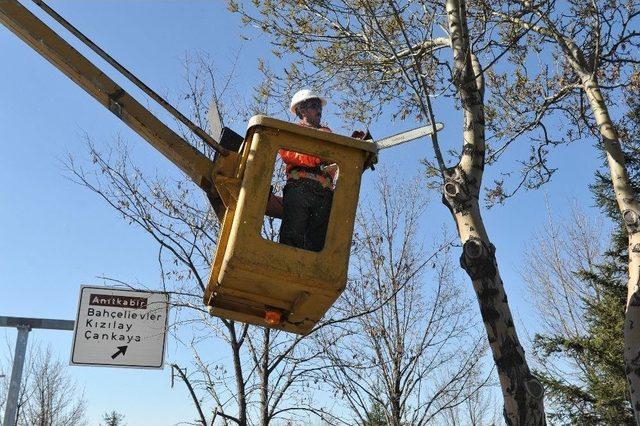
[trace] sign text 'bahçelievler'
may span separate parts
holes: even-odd
[[[168,299],[167,293],[134,291],[114,288],[82,286],[74,339],[74,345],[71,363],[77,365],[107,365],[152,368],[160,368],[163,358],[167,319]]]

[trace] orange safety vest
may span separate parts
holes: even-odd
[[[309,179],[317,181],[324,187],[333,190],[334,188],[335,171],[331,173],[320,170],[320,166],[324,163],[322,159],[318,157],[284,149],[280,149],[279,154],[286,165],[286,169],[287,179]],[[318,130],[329,132],[332,130],[327,127],[320,127]]]

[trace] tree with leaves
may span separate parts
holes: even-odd
[[[550,0],[531,1],[521,0],[484,3],[484,16],[492,16],[499,25],[503,43],[518,44],[519,55],[514,56],[515,78],[502,79],[504,110],[516,105],[527,112],[518,120],[523,133],[540,128],[544,142],[569,140],[588,135],[597,139],[606,158],[613,196],[617,204],[617,211],[624,224],[627,236],[627,262],[628,273],[624,331],[624,357],[636,422],[640,422],[640,329],[634,325],[640,320],[640,205],[637,200],[633,181],[629,175],[620,136],[623,129],[613,118],[614,106],[623,99],[624,90],[634,84],[638,72],[640,37],[637,27],[640,17],[640,6],[635,1],[579,1],[557,2]],[[546,118],[560,112],[569,122],[569,128],[564,135],[554,136],[544,123]],[[529,69],[533,59],[543,64],[537,73]],[[522,102],[524,96],[530,100]]]
[[[596,203],[613,226],[610,246],[606,249],[598,242],[604,240],[601,224],[591,224],[584,215],[574,212],[568,223],[550,224],[534,244],[537,248],[525,275],[546,325],[543,331],[536,336],[534,348],[544,362],[545,371],[541,372],[553,409],[549,415],[564,423],[585,424],[635,424],[628,382],[625,373],[623,328],[627,289],[628,238],[625,226],[621,221],[609,174],[604,167],[596,172],[596,180],[591,187]],[[624,102],[627,112],[619,124],[621,141],[634,194],[639,194],[640,162],[640,86],[633,81],[623,89]],[[573,368],[567,369],[567,362]]]
[[[545,385],[549,419],[563,424],[595,425],[600,424],[634,424],[623,360],[623,339],[624,305],[626,284],[623,279],[625,272],[614,260],[613,251],[605,251],[603,224],[574,209],[570,217],[560,222],[549,220],[545,227],[530,244],[530,252],[523,275],[540,318],[540,329],[534,337],[533,351],[539,361],[539,375]]]
[[[496,51],[510,50],[510,45],[495,45],[481,16],[463,0],[402,2],[365,0],[316,2],[281,0],[275,8],[272,1],[255,1],[255,8],[230,0],[228,8],[242,14],[245,21],[270,35],[277,56],[286,57],[287,75],[270,88],[286,99],[292,87],[310,86],[321,87],[343,100],[341,107],[353,119],[370,120],[380,116],[389,107],[397,118],[417,117],[419,121],[435,124],[432,95],[445,95],[448,102],[457,102],[462,110],[462,137],[458,151],[459,156],[451,166],[446,163],[436,134],[432,138],[435,159],[430,170],[442,189],[444,202],[451,212],[462,244],[461,264],[472,281],[503,392],[505,419],[511,424],[544,424],[543,388],[530,370],[517,334],[496,260],[494,247],[485,228],[479,203],[485,160],[485,78],[479,54],[487,52],[488,62],[502,55]],[[266,70],[269,80],[274,82],[274,72]]]

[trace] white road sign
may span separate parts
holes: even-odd
[[[144,368],[163,368],[168,314],[169,298],[167,293],[130,290],[119,288],[88,286],[81,286],[70,364],[75,365],[107,366]]]

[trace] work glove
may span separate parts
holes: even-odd
[[[367,157],[364,164],[363,171],[371,167],[371,170],[375,170],[374,164],[377,164],[378,160],[378,156],[377,153],[370,153]],[[357,130],[352,133],[351,137],[360,139],[365,140],[372,140],[372,137],[368,129],[365,134],[365,131]]]
[[[324,172],[331,174],[329,175],[334,175],[338,169],[338,165],[335,163],[331,163],[329,164],[325,164],[320,166],[320,169]]]
[[[377,153],[369,153],[365,161],[364,165],[363,170],[370,168],[371,170],[375,170],[374,164],[378,164],[378,157]]]
[[[366,132],[359,130],[357,130],[352,133],[351,137],[354,138],[365,140],[372,140],[372,137],[369,131],[367,130]]]

